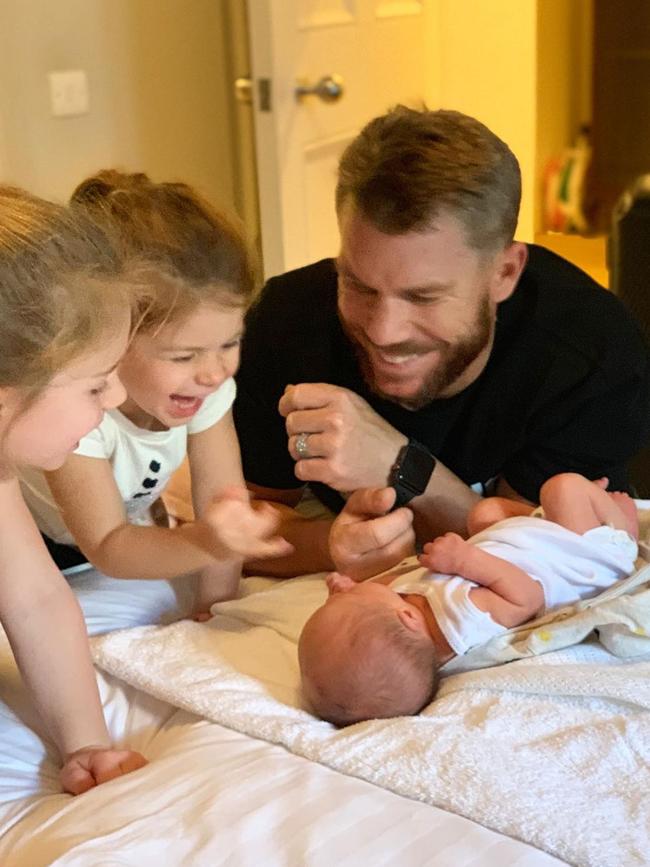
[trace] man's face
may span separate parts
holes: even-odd
[[[462,226],[453,216],[443,214],[436,221],[436,229],[399,235],[386,235],[361,216],[352,204],[345,202],[339,214],[341,249],[337,262],[339,316],[343,327],[356,349],[364,378],[373,393],[411,409],[418,409],[438,397],[449,397],[469,385],[483,370],[491,349],[496,313],[496,303],[512,291],[514,283],[505,296],[501,278],[502,254],[482,255],[468,245]]]

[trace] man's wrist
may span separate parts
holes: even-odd
[[[407,504],[414,498],[423,494],[428,485],[436,465],[436,459],[426,447],[413,439],[409,439],[407,443],[400,449],[396,460],[391,469],[389,477],[389,484],[396,490],[395,509]]]

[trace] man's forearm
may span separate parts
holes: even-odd
[[[414,515],[414,527],[418,543],[422,544],[446,532],[455,532],[464,537],[467,537],[467,515],[474,504],[480,499],[480,495],[476,493],[441,463],[437,463],[426,490],[422,495],[411,501],[409,505]]]
[[[332,570],[334,566],[329,551],[328,542],[332,519],[307,519],[296,513],[294,509],[275,503],[269,503],[281,512],[281,523],[276,533],[283,537],[294,546],[294,553],[278,558],[249,561],[245,562],[245,573],[251,574],[265,575],[284,578],[295,577],[302,574]]]

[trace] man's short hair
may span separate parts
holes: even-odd
[[[521,194],[521,177],[518,161],[507,145],[478,120],[456,111],[444,110],[415,110],[399,104],[384,115],[370,121],[345,150],[340,161],[336,197],[337,211],[349,200],[379,231],[395,235],[434,229],[436,219],[444,213],[458,218],[466,231],[469,244],[479,250],[498,249],[512,242],[517,223]]]

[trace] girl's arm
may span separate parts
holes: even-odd
[[[7,634],[23,678],[48,729],[60,752],[63,762],[62,780],[67,791],[79,793],[99,783],[146,764],[146,760],[137,753],[113,750],[102,713],[94,670],[91,663],[85,626],[80,608],[70,588],[52,561],[25,505],[15,480],[0,481],[0,511],[4,517],[0,525],[0,618]]]
[[[91,563],[102,572],[116,578],[163,579],[199,571],[217,560],[234,558],[234,551],[271,554],[277,548],[282,554],[287,546],[268,538],[277,522],[267,514],[255,514],[241,497],[224,496],[220,502],[212,501],[204,519],[172,528],[130,525],[108,459],[71,455],[61,469],[46,474],[50,489],[61,511],[63,519],[79,547]]]
[[[215,496],[231,485],[245,487],[241,462],[240,450],[231,410],[223,418],[206,430],[188,436],[188,459],[191,482],[192,502],[195,515],[202,517]],[[238,558],[207,566],[201,572],[196,590],[194,612],[200,614],[207,612],[215,602],[236,597],[242,570],[243,559]]]
[[[419,558],[420,564],[433,571],[462,577],[481,586],[470,591],[471,599],[478,608],[491,614],[497,622],[510,628],[524,622],[537,614],[544,607],[544,597],[541,585],[520,568],[473,545],[454,533],[448,533],[424,545],[423,553]]]

